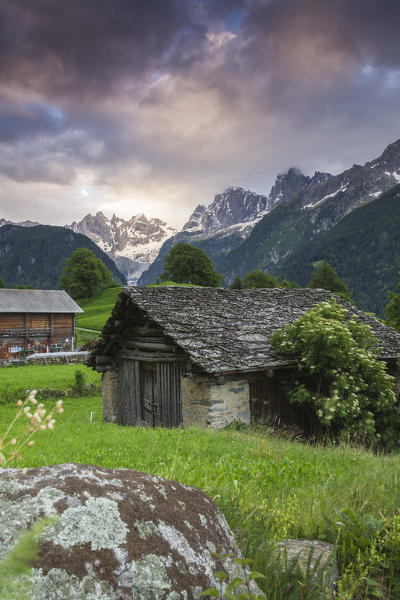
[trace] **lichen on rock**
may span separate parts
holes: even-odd
[[[59,515],[46,529],[40,539],[39,553],[32,572],[32,600],[188,600],[200,598],[201,590],[218,585],[214,573],[218,570],[225,569],[230,578],[242,575],[241,568],[230,558],[218,562],[215,555],[216,549],[224,555],[240,555],[233,535],[223,515],[207,496],[197,489],[128,469],[113,470],[87,465],[67,464],[26,470],[0,469],[0,556],[5,556],[10,551],[19,535],[38,519],[44,516]]]

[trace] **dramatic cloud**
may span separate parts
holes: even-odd
[[[378,155],[386,145],[400,136],[400,37],[398,33],[400,5],[397,0],[147,0],[69,0],[2,0],[0,14],[0,216],[62,224],[82,217],[85,212],[101,210],[126,217],[141,211],[181,225],[196,204],[211,202],[213,195],[229,185],[239,185],[266,193],[276,174],[294,164],[308,173],[316,169],[335,172]]]

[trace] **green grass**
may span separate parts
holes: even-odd
[[[78,370],[84,372],[87,383],[99,385],[101,376],[97,373],[83,364],[61,364],[59,365],[30,365],[0,368],[0,402],[15,401],[13,400],[24,399],[26,390],[42,388],[51,388],[62,390],[72,387],[75,380],[75,372]]]
[[[76,332],[75,345],[77,348],[84,345],[89,342],[96,341],[99,339],[100,335],[99,332],[82,330],[78,328],[76,328]]]
[[[103,292],[96,297],[78,300],[77,303],[85,312],[81,314],[76,315],[76,323],[77,327],[86,328],[98,331],[102,329],[110,315],[118,296],[122,290],[122,287],[117,287],[104,290]]]
[[[244,533],[244,554],[255,560],[255,569],[268,574],[267,557],[267,541],[290,537],[317,539],[335,542],[336,534],[328,522],[337,520],[336,510],[353,511],[357,514],[390,517],[396,513],[400,504],[400,455],[378,456],[364,450],[344,446],[336,447],[312,446],[280,439],[263,434],[193,429],[139,429],[103,423],[100,397],[85,399],[67,398],[64,403],[65,413],[57,416],[56,431],[40,434],[34,447],[27,450],[20,466],[32,467],[69,462],[88,463],[110,468],[129,468],[157,475],[202,489],[219,505],[233,529],[239,527]],[[14,413],[14,405],[0,406],[0,423],[8,423]],[[354,575],[344,578],[346,589],[358,584],[360,574],[354,566]],[[341,599],[366,598],[368,596],[347,595],[342,591]],[[312,596],[271,596],[271,598],[308,598]],[[90,412],[94,418],[90,424]]]

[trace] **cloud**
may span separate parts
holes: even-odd
[[[22,219],[24,196],[27,213],[51,214],[58,224],[78,218],[84,211],[117,211],[122,217],[142,211],[183,224],[194,205],[211,202],[213,195],[231,184],[267,193],[276,173],[296,164],[308,173],[315,169],[337,171],[375,156],[400,133],[400,37],[396,28],[400,18],[400,5],[397,0],[196,0],[69,0],[4,0],[0,5],[0,171],[8,192],[0,194],[0,208],[9,219],[14,211]]]

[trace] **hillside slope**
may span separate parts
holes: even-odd
[[[279,205],[261,220],[242,244],[230,252],[218,266],[219,271],[225,275],[225,282],[229,284],[236,276],[240,276],[256,267],[272,272],[280,262],[286,260],[290,254],[303,250],[316,239],[323,236],[347,215],[359,207],[372,202],[384,192],[390,189],[400,181],[400,139],[386,148],[380,157],[362,166],[356,165],[338,175],[329,178],[297,193],[288,202]]]
[[[93,242],[85,235],[75,233],[62,227],[40,225],[32,227],[23,227],[12,225],[4,225],[0,230],[0,273],[9,288],[19,284],[32,284],[35,288],[46,289],[56,289],[63,269],[70,254],[78,248],[86,248],[92,251],[105,265],[117,283],[125,283],[125,277],[117,268],[113,261]]]
[[[289,256],[272,269],[275,274],[295,281],[303,286],[309,281],[313,268],[313,263],[320,260],[326,260],[333,266],[346,283],[357,306],[364,310],[371,311],[383,317],[383,310],[388,301],[387,292],[394,289],[399,280],[400,262],[400,185],[396,185],[371,203],[354,210],[323,236],[314,240]]]

